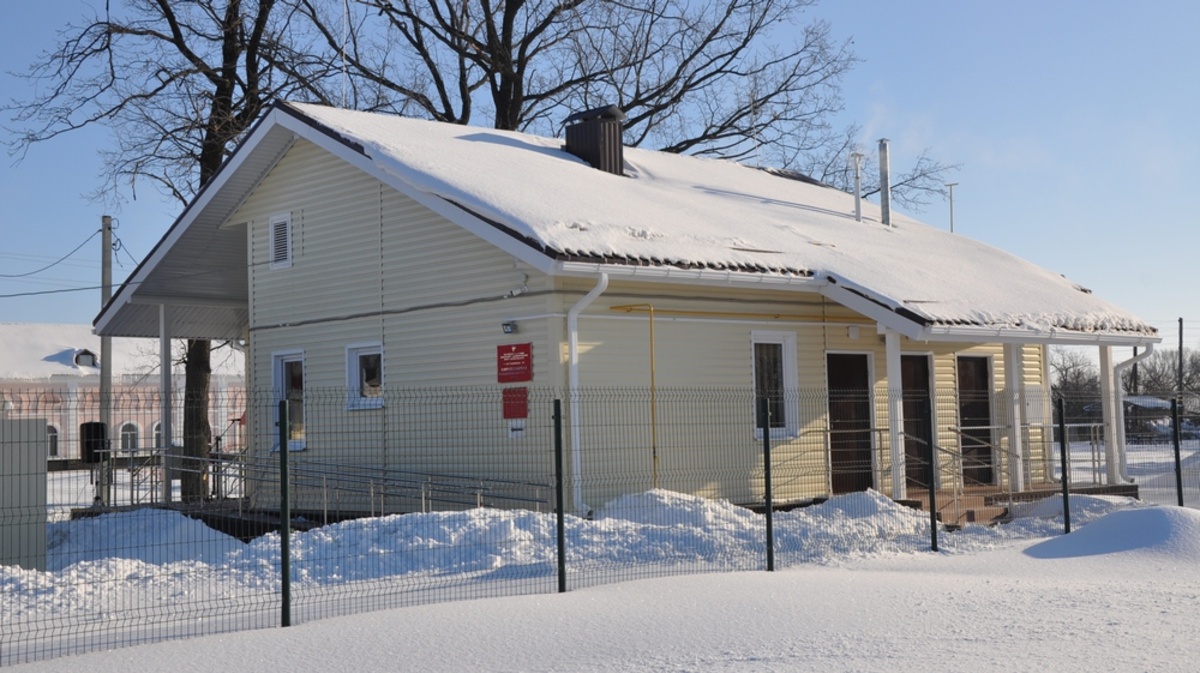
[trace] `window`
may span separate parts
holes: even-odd
[[[48,455],[52,457],[57,457],[59,454],[59,432],[57,428],[52,425],[48,425],[47,428]]]
[[[355,409],[378,408],[383,406],[383,391],[382,346],[378,343],[353,344],[346,347],[347,409]]]
[[[292,236],[291,217],[290,213],[273,215],[270,219],[270,269],[289,268],[292,264]]]
[[[156,422],[153,427],[153,439],[155,448],[163,448],[162,433],[162,422]]]
[[[752,359],[755,394],[755,428],[760,439],[763,428],[758,413],[758,400],[766,399],[770,415],[769,426],[772,437],[794,436],[798,431],[796,399],[797,387],[795,334],[786,332],[773,332],[753,331],[752,336]]]
[[[304,410],[304,351],[288,351],[273,354],[273,366],[275,383],[278,399],[288,401],[288,451],[298,451],[306,449]]]
[[[120,434],[121,450],[132,452],[138,450],[139,434],[138,427],[133,423],[127,422],[121,426]]]

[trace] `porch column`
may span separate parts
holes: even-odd
[[[172,481],[169,467],[173,433],[172,424],[172,384],[171,337],[169,325],[171,308],[165,304],[159,304],[159,313],[160,333],[159,337],[160,399],[160,416],[162,444],[159,448],[163,479],[162,484],[162,504],[170,504],[172,495]]]
[[[1103,433],[1105,447],[1107,484],[1114,484],[1120,483],[1119,465],[1116,442],[1117,433],[1121,431],[1116,426],[1116,400],[1114,380],[1114,369],[1111,346],[1100,346],[1099,350],[1100,368],[1100,390],[1102,411]]]
[[[900,338],[899,334],[890,330],[885,330],[886,364],[886,373],[888,404],[889,441],[892,470],[892,498],[897,499],[906,498],[906,457],[904,447],[904,420]]]
[[[1024,404],[1023,349],[1021,344],[1004,344],[1005,385],[1008,391],[1007,408],[1006,412],[1009,419],[1009,464],[1011,468],[1009,477],[1012,490],[1021,491],[1025,489],[1023,432],[1022,434]]]

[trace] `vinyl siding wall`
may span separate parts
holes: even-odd
[[[373,466],[383,469],[477,475],[484,469],[493,478],[547,479],[549,466],[541,446],[510,437],[496,380],[496,347],[508,343],[533,343],[534,377],[528,386],[549,385],[557,379],[555,349],[547,348],[547,321],[522,321],[519,334],[504,335],[500,323],[514,316],[546,314],[549,302],[545,277],[523,268],[511,257],[365,174],[303,141],[290,150],[230,221],[250,225],[251,365],[260,398],[273,386],[273,353],[303,349],[305,386],[306,448],[295,460]],[[374,342],[382,345],[385,401],[383,408],[348,410],[345,403],[347,345]],[[269,268],[269,219],[282,211],[292,216],[293,261],[288,269]],[[268,438],[275,419],[262,403],[252,431],[264,456],[273,444]],[[461,389],[491,387],[465,396],[415,395],[413,389]],[[412,510],[415,504],[397,495],[384,504],[390,510]],[[342,502],[344,508],[375,511],[379,504]],[[319,494],[300,495],[296,507],[312,506]],[[531,405],[531,412],[548,419],[549,410]],[[269,502],[275,493],[259,492]],[[394,390],[404,397],[387,397]]]
[[[650,347],[649,311],[643,307],[622,310],[621,305],[651,304],[654,308],[655,373],[659,425],[658,450],[662,471],[677,480],[660,486],[703,495],[719,495],[744,504],[762,500],[761,433],[756,433],[752,404],[744,398],[753,391],[752,333],[783,332],[794,335],[797,391],[789,397],[788,412],[798,415],[795,431],[772,441],[776,499],[785,501],[829,495],[826,353],[867,353],[876,401],[873,418],[876,489],[891,492],[885,345],[874,323],[813,293],[748,291],[614,282],[580,317],[580,383],[583,390],[644,390],[649,387]],[[902,338],[902,354],[930,356],[935,403],[934,419],[939,446],[957,450],[958,436],[946,428],[957,424],[957,357],[963,355],[988,357],[991,362],[994,425],[1007,424],[1003,346],[990,345],[914,343]],[[589,503],[598,503],[630,489],[630,483],[650,488],[649,439],[630,436],[616,442],[603,419],[589,419],[585,408],[582,439],[583,475],[626,474],[625,483],[609,483],[588,494]],[[1037,391],[1046,390],[1040,345],[1024,348],[1025,387]],[[685,403],[700,391],[730,391],[729,404],[715,415],[712,405]],[[560,281],[566,309],[592,285],[583,281]],[[942,455],[943,483],[949,484],[951,461]],[[1007,431],[996,430],[997,444],[1007,450]],[[1038,415],[1031,399],[1028,422]],[[1027,439],[1040,440],[1039,429]],[[642,466],[632,475],[630,465]]]

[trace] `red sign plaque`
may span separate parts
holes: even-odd
[[[528,417],[528,387],[515,387],[502,390],[503,402],[503,420],[525,419]]]
[[[528,343],[501,345],[497,347],[497,379],[499,383],[527,382],[533,380],[532,357],[532,344]]]

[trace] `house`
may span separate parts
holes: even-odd
[[[784,478],[773,497],[792,501],[873,487],[896,498],[954,482],[1018,489],[1050,480],[1048,344],[1096,346],[1109,396],[1115,395],[1114,346],[1154,346],[1156,329],[1059,275],[964,236],[950,234],[832,188],[737,164],[621,147],[619,113],[607,109],[573,117],[563,140],[300,104],[274,104],[100,313],[96,333],[117,336],[241,339],[247,344],[249,388],[270,390],[271,399],[250,401],[251,451],[266,460],[286,442],[275,433],[275,400],[292,400],[287,448],[300,459],[358,468],[539,481],[551,473],[537,428],[549,423],[542,392],[565,399],[565,458],[571,510],[583,512],[617,494],[659,486],[750,503],[764,498],[759,447],[765,433]],[[450,433],[438,418],[404,415],[427,399],[426,389],[480,391],[490,403],[469,429]],[[1121,480],[1116,401],[1104,413],[1110,480]],[[688,405],[665,391],[738,391],[743,396]],[[659,480],[659,457],[703,470]],[[590,403],[598,390],[639,409]],[[770,418],[757,418],[754,399],[768,399]]]
[[[0,405],[0,418],[45,420],[46,456],[52,470],[66,468],[84,459],[83,438],[101,422],[100,388],[102,340],[85,324],[0,323]],[[143,339],[112,339],[112,402],[109,414],[111,431],[107,433],[112,447],[128,455],[142,454],[162,445],[157,344]],[[231,408],[240,416],[244,412],[243,363],[241,354],[231,350],[215,357],[210,422],[219,436],[227,429]]]

